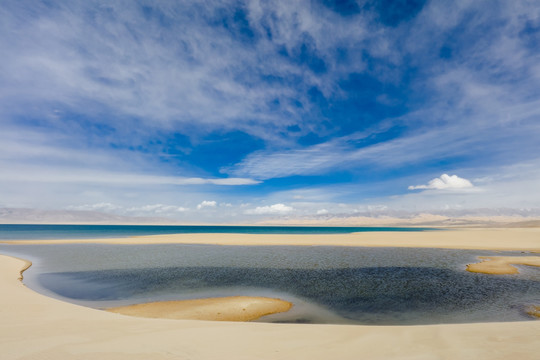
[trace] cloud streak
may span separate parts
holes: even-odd
[[[94,171],[83,168],[61,168],[51,169],[48,167],[21,167],[19,166],[11,171],[8,169],[0,175],[0,180],[12,182],[22,181],[23,182],[46,183],[96,184],[121,185],[180,185],[178,186],[201,185],[237,186],[254,185],[261,181],[245,178],[197,178],[149,175],[129,173],[124,173],[108,171]]]

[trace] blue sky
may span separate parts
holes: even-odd
[[[534,1],[327,1],[41,1],[7,0],[0,11],[0,207],[97,211],[130,216],[161,216],[184,222],[254,222],[269,218],[326,218],[368,213],[470,211],[483,208],[502,213],[540,211],[540,9]]]

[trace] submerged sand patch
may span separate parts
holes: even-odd
[[[200,299],[188,300],[166,301],[154,302],[109,308],[104,310],[111,312],[134,316],[153,318],[182,319],[199,320],[228,321],[249,321],[258,319],[264,316],[289,311],[294,304],[280,299],[263,297],[235,296],[233,297],[224,297]]]
[[[523,265],[540,267],[540,256],[525,256],[521,257],[501,256],[482,256],[478,257],[483,262],[467,265],[466,270],[470,272],[501,275],[504,274],[518,274],[519,272],[517,268],[511,265]]]
[[[540,319],[540,306],[533,306],[528,309],[527,310],[527,314],[528,314],[538,319]]]

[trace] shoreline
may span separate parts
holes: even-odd
[[[97,244],[134,245],[161,244],[221,245],[230,246],[338,246],[383,247],[429,248],[475,250],[494,250],[517,251],[540,252],[540,228],[504,229],[455,229],[414,232],[365,232],[345,234],[313,234],[307,235],[291,234],[233,234],[229,233],[221,234],[212,233],[206,234],[173,234],[142,236],[122,238],[81,239],[41,240],[1,240],[0,244],[17,245]]]
[[[4,359],[35,358],[49,358],[62,359],[103,357],[109,359],[165,359],[194,358],[203,360],[221,358],[256,359],[326,359],[333,356],[342,359],[357,359],[359,353],[370,359],[433,358],[444,359],[505,359],[511,357],[534,360],[537,354],[537,340],[540,333],[540,321],[438,325],[396,326],[324,325],[249,323],[154,319],[130,317],[75,305],[41,295],[27,288],[18,279],[21,271],[28,263],[21,259],[0,255],[0,287],[4,290],[0,301],[0,345]]]

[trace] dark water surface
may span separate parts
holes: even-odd
[[[465,265],[477,261],[477,256],[502,255],[520,256],[529,254],[472,250],[332,247],[175,245],[171,244],[147,245],[61,244],[63,245],[0,246],[0,252],[31,259],[35,263],[25,274],[25,283],[37,291],[69,301],[97,308],[152,301],[240,295],[280,297],[296,304],[290,312],[266,317],[261,321],[316,323],[399,324],[419,324],[530,320],[525,310],[529,305],[540,304],[540,268],[521,266],[518,275],[488,275],[465,272]]]

